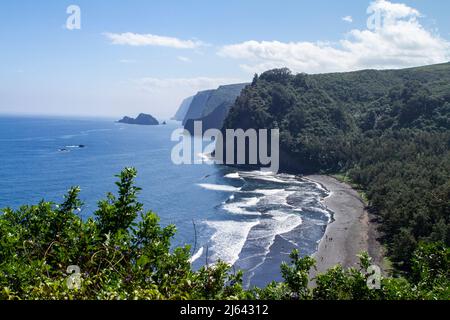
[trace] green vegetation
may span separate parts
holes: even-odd
[[[412,273],[414,252],[421,242],[432,243],[442,242],[450,246],[450,63],[411,69],[381,71],[369,70],[347,73],[312,75],[300,74],[294,75],[287,69],[275,69],[256,76],[251,85],[245,88],[235,104],[225,122],[224,128],[261,129],[280,128],[280,160],[283,169],[307,173],[321,172],[331,174],[340,174],[363,190],[370,210],[380,218],[383,237],[390,258],[399,272]]]
[[[170,243],[175,231],[175,226],[160,227],[155,213],[143,211],[143,205],[136,200],[139,190],[134,184],[136,169],[125,169],[118,177],[118,195],[108,194],[105,200],[100,201],[93,218],[82,220],[77,213],[82,204],[78,198],[79,188],[72,188],[61,205],[44,202],[31,206],[24,206],[17,210],[5,209],[0,216],[0,300],[11,299],[303,299],[447,299],[450,295],[449,269],[450,249],[441,244],[421,244],[411,259],[412,272],[408,278],[384,278],[380,280],[380,289],[371,289],[366,285],[371,276],[368,270],[370,259],[366,254],[361,254],[361,269],[344,270],[339,266],[317,276],[315,288],[310,287],[309,272],[316,262],[310,257],[301,258],[295,250],[291,255],[291,264],[283,264],[280,269],[285,282],[271,284],[264,288],[242,289],[242,272],[231,273],[231,267],[221,262],[193,271],[189,262],[190,254],[189,247],[170,249]],[[68,281],[67,267],[77,265],[80,270],[78,282],[72,278]]]
[[[0,299],[198,299],[213,299],[237,297],[243,292],[238,284],[240,275],[228,275],[229,267],[220,262],[214,268],[205,268],[193,273],[188,261],[190,254],[188,246],[170,251],[170,242],[175,232],[175,226],[161,228],[158,223],[158,218],[153,212],[145,212],[136,197],[139,190],[133,183],[137,172],[133,169],[126,169],[119,175],[118,196],[109,193],[106,200],[100,201],[94,218],[83,221],[76,213],[81,204],[78,198],[79,188],[71,188],[64,203],[58,207],[46,201],[34,206],[25,206],[16,211],[6,209],[0,217]],[[67,285],[67,277],[66,268],[71,265],[80,266],[82,283],[79,290],[70,290]]]
[[[232,273],[232,268],[222,262],[196,270],[191,269],[189,247],[171,249],[171,239],[176,231],[174,226],[160,227],[157,215],[145,211],[137,199],[139,189],[134,185],[135,169],[126,169],[119,176],[118,195],[108,194],[106,200],[100,201],[93,218],[83,220],[76,213],[81,204],[78,198],[79,188],[72,188],[61,205],[44,202],[16,210],[6,209],[0,216],[0,299],[399,299],[450,299],[450,63],[413,69],[380,71],[370,70],[343,74],[293,75],[286,69],[271,70],[255,77],[252,83],[243,90],[225,122],[225,128],[280,128],[282,169],[335,174],[357,186],[367,197],[369,210],[380,217],[384,243],[397,271],[392,278],[382,278],[378,290],[368,288],[370,257],[362,253],[360,269],[343,269],[339,265],[318,276],[311,287],[310,270],[315,264],[314,259],[292,252],[291,263],[280,266],[284,282],[271,284],[264,288],[242,289],[242,272]],[[80,268],[80,288],[69,288],[67,268],[74,265]]]

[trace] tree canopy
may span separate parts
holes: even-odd
[[[252,84],[246,87],[237,100],[225,122],[224,128],[231,129],[244,128],[267,129],[280,128],[280,161],[282,169],[302,173],[328,173],[344,175],[366,193],[369,201],[369,209],[381,219],[381,229],[389,255],[398,270],[411,271],[411,259],[420,242],[442,242],[450,246],[450,63],[438,65],[400,70],[366,70],[357,72],[311,75],[301,74],[294,75],[287,69],[274,69],[254,77]]]
[[[411,262],[413,273],[407,278],[381,278],[378,291],[366,286],[371,274],[367,271],[371,261],[367,254],[362,254],[360,268],[343,269],[339,265],[316,277],[316,286],[311,286],[310,270],[315,266],[314,258],[302,256],[295,250],[291,255],[291,262],[282,264],[280,271],[285,281],[278,283],[274,282],[263,288],[244,289],[242,285],[242,271],[233,271],[230,266],[220,261],[193,271],[190,262],[190,250],[189,246],[171,249],[171,240],[176,231],[174,226],[161,227],[156,213],[144,211],[143,206],[137,199],[139,190],[134,183],[136,169],[128,168],[119,175],[117,196],[108,193],[106,200],[100,201],[94,216],[86,220],[81,219],[78,212],[82,204],[78,198],[80,190],[77,186],[69,190],[64,203],[58,205],[43,201],[36,205],[26,205],[17,210],[4,209],[0,217],[0,300],[35,299],[202,299],[275,299],[301,300],[318,299],[447,299],[450,295],[449,271],[450,249],[443,244],[422,244],[413,254]]]

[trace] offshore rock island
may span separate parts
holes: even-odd
[[[159,125],[159,122],[152,116],[148,114],[140,113],[137,118],[133,118],[126,116],[117,122],[119,123],[129,124],[138,125]]]

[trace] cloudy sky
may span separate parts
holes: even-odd
[[[0,3],[0,114],[77,115],[115,117],[127,114],[132,116],[140,112],[148,112],[160,118],[168,118],[173,115],[182,99],[201,90],[214,88],[221,84],[250,81],[254,73],[277,67],[288,67],[295,72],[320,73],[375,68],[380,69],[409,67],[450,61],[450,2],[446,0],[406,0],[401,2],[354,0],[350,1],[316,0],[265,1],[261,0],[191,0],[130,1],[108,0],[19,0]],[[80,29],[77,28],[75,11],[67,10],[71,4],[80,7]]]

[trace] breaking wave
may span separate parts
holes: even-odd
[[[322,205],[320,200],[327,196],[327,191],[320,186],[294,175],[282,174],[275,175],[269,172],[251,171],[237,171],[225,174],[224,178],[242,180],[242,187],[216,184],[199,184],[200,187],[210,190],[233,193],[225,202],[219,205],[220,219],[203,221],[204,225],[211,230],[212,234],[207,244],[209,253],[208,263],[213,263],[220,259],[230,264],[234,264],[245,259],[257,261],[252,265],[246,267],[252,271],[264,262],[277,236],[289,235],[296,230],[301,230],[303,224],[323,228],[331,219],[331,213]],[[293,244],[301,242],[301,239],[291,240],[292,235],[285,239]],[[205,254],[204,250],[193,255],[196,259]],[[317,238],[312,243],[316,245]],[[297,238],[301,237],[300,231]],[[258,261],[253,258],[259,257]]]

